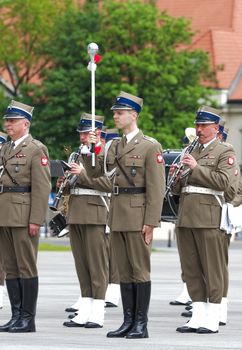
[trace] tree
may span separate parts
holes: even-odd
[[[90,112],[91,106],[91,100],[90,73],[86,68],[89,59],[87,53],[87,44],[93,41],[99,44],[102,60],[96,71],[96,113],[105,115],[107,126],[113,125],[110,107],[115,96],[122,90],[135,94],[144,98],[144,107],[140,119],[140,126],[148,135],[153,136],[161,142],[164,148],[180,147],[185,128],[191,125],[199,100],[208,101],[210,91],[201,85],[202,78],[208,80],[213,77],[210,71],[208,58],[206,53],[200,50],[191,51],[185,48],[191,41],[193,35],[189,21],[183,18],[173,18],[164,13],[159,12],[152,1],[144,3],[137,0],[118,1],[104,0],[101,6],[97,6],[96,1],[87,2],[85,6],[78,11],[74,9],[68,11],[57,26],[52,34],[52,39],[47,48],[48,55],[52,60],[52,67],[42,72],[43,84],[42,88],[34,92],[34,102],[38,105],[39,115],[37,119],[35,128],[48,145],[52,156],[63,157],[63,145],[77,145],[79,139],[73,137],[73,132],[79,121],[81,112]]]
[[[49,41],[57,19],[63,13],[72,5],[72,0],[67,0],[2,0],[0,3],[0,31],[1,35],[0,58],[0,75],[4,73],[10,81],[12,86],[12,96],[21,96],[21,85],[31,82],[34,79],[38,81],[39,74],[43,68],[48,66],[51,62],[44,50],[45,46]],[[4,85],[3,80],[0,84]]]

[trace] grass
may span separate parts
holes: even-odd
[[[58,245],[48,243],[44,243],[42,241],[39,245],[39,251],[71,251],[71,247],[70,246]],[[152,248],[152,253],[157,253],[161,252],[161,250],[156,248]]]
[[[41,242],[39,245],[39,251],[71,251],[71,250],[70,246],[58,245],[51,244],[49,243]]]

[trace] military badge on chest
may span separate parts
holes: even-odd
[[[135,177],[137,173],[137,169],[135,165],[135,161],[133,164],[133,165],[130,170],[130,175],[133,177]],[[135,160],[140,159],[141,159],[141,156],[137,155],[132,155],[130,158]]]
[[[132,167],[131,168],[130,173],[132,177],[135,177],[137,173],[136,167],[134,166]]]
[[[15,155],[16,162],[15,169],[15,173],[19,173],[20,171],[20,167],[19,162],[18,160],[26,157],[26,155],[21,153],[19,153]]]

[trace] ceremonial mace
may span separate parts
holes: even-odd
[[[87,46],[87,50],[90,57],[90,61],[88,65],[87,69],[91,71],[91,111],[92,123],[91,127],[93,132],[95,131],[95,73],[97,66],[95,62],[95,57],[97,53],[99,48],[97,44],[92,42]],[[92,163],[92,167],[95,167],[95,143],[91,143]]]

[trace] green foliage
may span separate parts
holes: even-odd
[[[13,86],[13,93],[15,97],[21,95],[20,88],[22,83],[29,83],[35,77],[36,77],[43,67],[47,66],[49,59],[44,53],[45,46],[49,43],[52,32],[56,22],[60,15],[64,13],[68,8],[72,7],[72,0],[12,0],[2,0],[0,3],[0,31],[1,35],[0,58],[0,67],[5,69]]]
[[[69,145],[74,149],[79,145],[79,137],[75,132],[81,113],[91,111],[91,75],[87,68],[88,61],[87,46],[90,42],[98,43],[102,59],[96,70],[96,114],[105,115],[105,124],[109,127],[114,126],[110,109],[116,95],[122,90],[144,98],[144,105],[139,122],[140,127],[146,134],[156,138],[161,142],[164,148],[176,148],[181,146],[185,128],[193,125],[194,115],[200,100],[208,102],[210,91],[201,85],[201,81],[209,81],[213,76],[210,70],[207,54],[200,50],[185,50],[186,45],[190,43],[193,35],[189,21],[183,18],[173,18],[164,13],[158,11],[154,1],[144,3],[139,0],[116,1],[112,0],[104,0],[101,7],[98,1],[87,1],[85,5],[79,9],[71,6],[54,21],[54,25],[49,27],[51,35],[44,35],[43,41],[39,31],[40,39],[38,51],[51,62],[46,69],[41,70],[42,85],[38,86],[29,84],[21,85],[21,92],[26,103],[31,103],[36,106],[32,134],[37,137],[48,145],[51,158],[64,158],[63,146]]]
[[[5,96],[4,95],[3,91],[0,86],[0,114],[1,112],[0,117],[0,131],[2,131],[2,121],[3,121],[1,117],[4,113],[6,111],[6,107],[8,104],[9,99]]]

